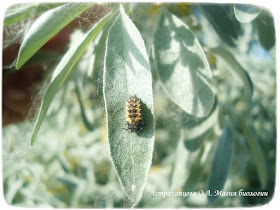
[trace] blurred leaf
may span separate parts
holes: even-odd
[[[232,47],[235,47],[236,45],[235,41],[238,39],[239,34],[241,31],[241,27],[239,21],[237,21],[234,17],[230,16],[231,12],[231,5],[221,5],[201,4],[203,5],[199,5],[199,7],[202,11],[205,16],[221,39],[227,44]]]
[[[83,102],[81,95],[80,88],[78,83],[79,83],[77,79],[75,79],[75,90],[78,100],[81,112],[81,116],[84,123],[84,124],[89,131],[90,131],[94,130],[94,126],[89,120],[86,114],[86,112],[84,107]]]
[[[33,189],[31,190],[27,188],[23,188],[21,191],[21,192],[26,199],[27,197],[27,201],[32,201],[37,204],[36,205],[36,206],[34,204],[34,207],[40,207],[40,206],[45,207],[53,207],[66,206],[62,204],[64,204],[64,201],[62,201],[58,198],[52,194],[45,190],[42,184],[36,183],[37,184],[36,189]],[[29,206],[31,204],[29,203],[25,206]]]
[[[249,75],[246,71],[229,51],[221,47],[217,47],[219,48],[214,48],[210,50],[213,53],[217,55],[223,59],[228,65],[229,69],[231,69],[235,75],[237,75],[240,80],[244,83],[247,94],[251,97],[252,97],[253,93],[253,89],[254,89],[252,81]]]
[[[195,160],[198,158],[199,150],[193,151],[188,150],[185,146],[184,148],[183,129],[181,132],[181,138],[177,145],[175,161],[173,164],[170,176],[170,180],[169,185],[171,190],[176,190],[184,185],[184,184],[189,177],[191,170],[192,165],[195,164]]]
[[[214,103],[214,96],[212,82],[212,75],[205,55],[198,41],[194,36],[191,30],[181,21],[176,17],[168,12],[164,12],[161,17],[154,38],[154,53],[157,72],[163,88],[169,97],[182,109],[189,114],[198,117],[204,117],[208,115]]]
[[[40,16],[33,24],[25,36],[19,51],[16,67],[18,70],[50,39],[80,14],[92,5],[94,3],[69,3],[64,5],[63,5],[49,11]]]
[[[20,4],[12,5],[7,11],[4,18],[4,26],[7,26],[13,23],[14,23],[30,18],[34,17],[49,10],[59,6],[63,4],[64,3],[50,3],[44,4],[36,3],[33,3],[29,4]]]
[[[244,113],[242,116],[236,113],[230,106],[226,105],[222,105],[222,109],[226,111],[230,115],[234,125],[236,126],[236,130],[241,130],[242,132],[240,135],[245,139],[251,152],[252,158],[254,160],[257,170],[258,175],[262,189],[266,188],[268,178],[267,175],[267,169],[265,157],[264,153],[257,140],[257,135],[253,127],[250,127],[248,120],[247,121],[248,116],[244,116]]]
[[[242,122],[242,127],[245,134],[245,139],[249,147],[252,154],[252,157],[256,165],[257,171],[261,186],[262,189],[265,189],[267,182],[268,177],[267,176],[267,170],[265,158],[264,154],[262,150],[262,149],[257,141],[257,135],[256,137],[254,130],[252,129],[254,128],[248,127],[243,123]]]
[[[34,127],[31,138],[31,145],[33,145],[35,141],[38,132],[44,118],[53,99],[55,95],[67,77],[78,60],[85,50],[88,45],[94,38],[98,33],[107,21],[110,16],[107,15],[91,29],[88,32],[80,42],[70,48],[59,63],[56,68],[51,79],[51,83],[48,88],[44,96],[40,109],[39,114]]]
[[[77,189],[78,183],[79,179],[78,181],[77,178],[70,175],[70,176],[68,175],[66,175],[62,177],[56,177],[56,180],[61,183],[65,186],[66,186],[69,191],[74,191],[75,189],[76,187]]]
[[[239,4],[235,4],[234,7],[234,13],[237,20],[242,23],[248,23],[255,19],[259,14],[260,13],[260,9],[257,7],[253,5]]]
[[[218,110],[219,106],[218,105],[217,99],[216,97],[215,103],[211,111],[207,117],[201,118],[196,118],[188,115],[184,112],[182,116],[182,123],[184,144],[186,148],[190,150],[194,150],[198,148],[201,144],[204,139],[205,138],[199,139],[198,138],[204,135],[216,122],[218,115]]]
[[[8,190],[5,194],[5,199],[8,204],[11,204],[13,200],[18,192],[22,187],[24,183],[25,182],[21,179],[18,179],[18,177],[11,175],[10,180],[9,178],[7,185],[8,183]]]
[[[226,124],[224,128],[223,133],[219,141],[215,154],[208,182],[208,188],[211,192],[212,196],[208,196],[208,202],[213,204],[218,197],[219,196],[214,196],[215,195],[215,191],[218,190],[218,191],[222,190],[226,181],[229,169],[230,169],[232,152],[233,148],[233,135],[231,130],[228,124]]]
[[[149,60],[144,43],[138,30],[121,7],[120,13],[115,20],[108,33],[104,67],[103,87],[106,112],[107,129],[111,155],[117,174],[125,193],[135,204],[140,200],[144,189],[152,159],[154,140],[154,116],[152,86],[152,78],[149,64]],[[124,129],[127,128],[125,117],[125,104],[129,97],[134,95],[140,99],[141,103],[142,112],[145,123],[144,129],[136,134]]]
[[[258,34],[260,44],[267,50],[270,50],[275,44],[275,33],[274,20],[272,14],[268,11],[264,9],[263,9],[259,15],[256,20],[256,23]]]

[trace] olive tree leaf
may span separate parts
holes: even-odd
[[[252,81],[248,73],[247,72],[240,64],[235,58],[232,54],[232,53],[225,49],[221,47],[217,47],[219,48],[214,48],[210,50],[213,53],[217,55],[225,61],[228,65],[230,70],[232,70],[233,73],[238,76],[238,78],[242,81],[245,86],[246,91],[248,95],[252,97],[253,93],[253,89],[254,89]]]
[[[273,17],[271,13],[265,9],[264,8],[256,19],[256,23],[259,40],[260,44],[267,50],[271,49],[275,44],[275,32],[274,21]]]
[[[241,4],[235,4],[234,7],[233,6],[235,16],[239,22],[244,23],[248,23],[252,21],[259,15],[260,11],[261,10],[257,7],[253,5]]]
[[[109,31],[107,39],[104,63],[103,91],[106,113],[107,134],[109,141],[110,151],[116,172],[124,191],[131,201],[136,203],[140,200],[144,189],[152,159],[154,140],[154,115],[152,85],[152,79],[148,57],[144,43],[139,32],[128,16],[126,15],[121,5],[119,14],[113,23]],[[127,129],[125,114],[125,104],[129,97],[134,95],[140,99],[141,103],[142,113],[145,123],[144,128],[136,134]]]
[[[42,102],[39,112],[31,137],[31,145],[33,145],[36,139],[36,136],[48,110],[51,103],[57,92],[62,85],[65,80],[78,60],[85,50],[88,45],[94,38],[98,33],[107,21],[110,16],[108,14],[91,29],[88,32],[80,42],[70,48],[63,57],[55,69],[49,86],[47,89]]]
[[[198,41],[195,37],[190,29],[180,20],[175,16],[165,11],[161,16],[160,20],[158,24],[154,39],[154,48],[155,64],[158,75],[163,88],[172,101],[176,104],[188,114],[197,117],[204,117],[208,115],[214,103],[214,94],[212,82],[212,74],[206,57]]]
[[[25,36],[19,51],[18,60],[17,58],[16,68],[19,69],[42,47],[45,43],[74,19],[80,14],[91,6],[94,3],[69,3],[64,5],[60,6],[46,12],[39,17],[33,24]]]
[[[32,3],[30,4],[17,4],[13,5],[6,11],[4,19],[4,26],[7,26],[14,23],[33,17],[34,17],[49,10],[59,6],[63,4],[61,3],[48,3],[44,4],[40,3]]]
[[[232,47],[235,47],[236,45],[235,41],[237,40],[239,35],[241,32],[241,27],[240,22],[230,15],[232,11],[232,7],[233,6],[229,5],[202,4],[203,5],[199,5],[199,7],[204,15],[212,26],[221,39],[222,40],[227,44]]]
[[[208,188],[213,196],[208,196],[208,202],[213,204],[218,197],[219,196],[214,196],[216,190],[222,190],[226,181],[229,169],[230,169],[231,161],[233,146],[233,135],[230,127],[227,122],[224,128],[222,135],[219,140],[219,141],[215,154],[212,165],[208,182]]]

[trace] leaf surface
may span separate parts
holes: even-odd
[[[170,177],[170,181],[169,185],[171,190],[177,190],[184,185],[187,180],[189,179],[192,168],[198,158],[200,150],[192,151],[187,149],[184,145],[183,132],[181,132],[181,138],[178,143],[176,151],[175,161],[173,165]]]
[[[7,11],[4,18],[4,26],[7,26],[14,23],[33,17],[34,17],[44,12],[59,6],[63,4],[61,3],[50,3],[44,4],[33,3],[29,4],[20,4],[12,5]]]
[[[167,94],[172,100],[175,103],[188,114],[197,117],[204,117],[209,114],[214,103],[214,94],[212,82],[212,74],[206,57],[198,41],[195,37],[190,29],[180,20],[175,16],[167,12],[164,12],[161,17],[154,38],[154,53],[157,72],[163,88]]]
[[[235,75],[239,76],[238,77],[243,83],[245,87],[247,94],[252,97],[254,88],[253,85],[252,81],[248,73],[247,72],[240,64],[235,58],[232,53],[225,49],[221,47],[217,47],[219,48],[215,48],[211,49],[211,53],[212,52],[220,57],[227,63],[229,67]]]
[[[37,19],[30,28],[24,38],[21,46],[19,52],[18,59],[16,64],[16,68],[19,69],[50,39],[80,14],[92,5],[94,3],[69,3],[64,5],[63,5],[53,9],[46,12]]]
[[[140,33],[121,7],[120,12],[113,23],[108,33],[104,65],[103,89],[106,113],[107,135],[109,140],[111,156],[120,182],[126,194],[135,204],[140,200],[144,189],[152,159],[154,140],[154,115],[152,85],[152,79],[148,57],[145,46]],[[141,102],[142,115],[144,119],[145,125],[143,129],[138,134],[125,129],[127,129],[125,114],[125,105],[130,96],[135,96],[139,98]]]
[[[234,12],[235,16],[238,20],[239,22],[244,23],[248,23],[252,21],[259,15],[260,11],[257,7],[253,5],[239,4],[235,4],[233,8],[234,8]]]
[[[201,118],[197,118],[190,116],[185,113],[182,114],[183,118],[182,123],[182,133],[184,140],[184,144],[187,149],[191,150],[195,150],[200,147],[203,142],[207,136],[208,132],[213,126],[217,121],[218,113],[219,111],[218,100],[216,99],[213,107],[211,111],[207,117]]]
[[[226,181],[229,169],[230,169],[231,161],[233,146],[233,135],[231,130],[228,124],[226,124],[224,128],[223,133],[219,140],[218,147],[217,147],[213,161],[212,167],[210,172],[210,176],[208,182],[208,188],[213,196],[208,196],[208,199],[209,203],[214,203],[218,196],[215,196],[215,191],[218,190],[218,191],[222,190]]]
[[[275,32],[274,19],[271,13],[265,9],[261,11],[259,15],[256,19],[256,23],[259,40],[260,44],[267,50],[270,50],[275,44]]]

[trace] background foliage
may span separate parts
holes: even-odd
[[[276,123],[276,99],[275,34],[273,18],[267,9],[251,5],[232,5],[175,3],[171,4],[136,3],[118,4],[67,3],[63,4],[20,4],[9,7],[4,18],[3,62],[3,123],[8,125],[3,128],[3,183],[6,202],[10,204],[27,207],[128,207],[135,206],[140,208],[181,207],[216,207],[247,206],[267,203],[272,198],[275,183]],[[16,84],[4,78],[29,69],[42,73],[39,89],[32,88],[32,106],[27,106],[23,116],[29,116],[27,120],[16,124],[6,120],[12,117],[9,107],[17,107],[9,102],[9,90]],[[140,133],[131,133],[125,129],[124,108],[125,102],[131,94],[141,98],[145,127]],[[268,191],[267,197],[213,196],[167,197],[151,196],[151,192],[194,192],[211,190],[213,195],[217,189],[226,192],[237,192],[241,189],[254,192]]]

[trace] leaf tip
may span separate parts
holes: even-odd
[[[23,56],[22,55],[22,50],[20,46],[19,52],[17,57],[16,66],[16,70],[18,70],[25,64],[27,60],[24,60]]]
[[[32,133],[30,141],[30,147],[33,147],[36,137],[37,136],[33,133]]]

